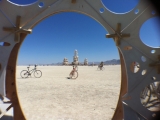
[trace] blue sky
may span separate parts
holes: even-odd
[[[75,48],[77,49],[79,54],[79,62],[83,62],[86,57],[89,62],[104,61],[114,59],[119,59],[119,55],[115,44],[112,39],[104,38],[107,32],[98,22],[91,18],[85,15],[79,13],[69,12],[63,12],[50,17],[44,20],[34,27],[33,32],[27,36],[21,47],[18,58],[18,65],[29,64],[48,64],[55,63],[63,61],[64,57],[68,58],[69,62],[72,62]],[[140,37],[145,44],[156,47],[160,46],[160,36],[158,36],[158,32],[157,24],[154,23],[157,21],[157,18],[153,18],[150,20],[145,22],[145,23],[141,29],[140,33]],[[138,4],[139,0],[102,0],[103,4],[110,10],[117,13],[123,13],[127,12],[131,10]],[[9,0],[18,4],[29,4],[37,0]],[[145,36],[147,32],[148,36]]]

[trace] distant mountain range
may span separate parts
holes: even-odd
[[[111,60],[103,61],[105,65],[113,65],[120,64],[120,59],[113,59]],[[96,65],[100,64],[100,62],[88,62],[89,66],[90,65],[94,63]],[[57,62],[59,63],[53,63],[50,65],[62,65],[62,62]],[[83,65],[83,62],[79,62],[82,63]]]
[[[111,60],[103,61],[105,65],[111,65],[120,64],[120,59],[113,59]],[[89,62],[89,64],[94,64],[92,63],[96,64],[100,64],[100,62]]]
[[[104,63],[104,65],[119,65],[120,63],[120,59],[113,59],[111,60],[103,61]],[[59,63],[45,64],[37,64],[40,66],[58,66],[56,65],[61,66],[62,64],[62,62],[57,62]],[[99,62],[88,62],[88,65],[94,65],[92,64],[96,65],[99,65],[101,63]],[[29,65],[33,66],[36,64],[30,64]],[[83,64],[83,62],[79,62],[82,64]]]
[[[120,64],[120,59],[112,59],[114,60],[109,60],[104,62],[104,64],[108,65],[119,64]]]

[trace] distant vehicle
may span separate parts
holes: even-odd
[[[101,71],[105,70],[105,68],[98,65],[97,71],[98,70],[103,70]]]

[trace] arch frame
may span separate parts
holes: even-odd
[[[155,112],[148,111],[145,107],[143,107],[140,101],[140,94],[143,88],[149,84],[153,82],[150,78],[154,75],[158,80],[160,77],[157,73],[156,69],[149,67],[149,64],[157,61],[157,57],[160,51],[160,48],[154,48],[157,52],[154,54],[149,53],[153,48],[148,46],[144,45],[140,39],[139,34],[140,29],[144,22],[150,18],[155,16],[149,14],[154,8],[148,3],[144,0],[140,0],[139,4],[135,8],[129,12],[125,14],[115,14],[107,10],[107,9],[102,13],[99,12],[99,8],[105,8],[100,0],[77,0],[73,2],[69,0],[42,0],[38,2],[28,6],[17,6],[7,1],[2,0],[0,6],[0,14],[2,21],[0,24],[1,30],[0,41],[9,43],[11,46],[6,46],[0,47],[0,52],[2,53],[0,56],[0,62],[1,66],[0,73],[0,94],[10,99],[12,104],[14,108],[14,119],[17,120],[21,119],[21,120],[25,119],[19,103],[16,85],[16,64],[17,60],[18,52],[23,41],[27,34],[25,33],[20,33],[20,41],[14,41],[16,31],[11,33],[3,30],[4,27],[16,27],[16,20],[17,16],[21,16],[20,29],[25,30],[33,29],[39,22],[48,17],[54,14],[61,12],[73,11],[74,12],[79,12],[89,16],[93,18],[97,21],[107,30],[109,34],[116,34],[116,27],[117,23],[121,23],[121,33],[129,33],[131,37],[127,38],[122,38],[119,46],[117,46],[119,53],[121,61],[121,89],[119,99],[115,113],[112,119],[114,120],[121,119],[126,117],[125,113],[127,109],[125,109],[126,104],[133,112],[140,115],[146,119],[156,119],[157,117],[152,116]],[[133,61],[140,63],[141,67],[139,72],[135,74],[130,71],[130,66]],[[142,76],[140,72],[143,68],[146,68],[148,72],[145,76]],[[141,56],[145,56],[147,60],[145,63],[139,59]],[[132,50],[127,51],[123,49],[127,46],[132,46]],[[134,15],[134,11],[138,8],[140,13]],[[44,3],[44,7],[38,7],[40,2]]]

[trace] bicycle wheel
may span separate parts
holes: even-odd
[[[40,70],[36,70],[34,73],[34,75],[36,78],[40,78],[42,76],[42,72]]]
[[[26,70],[22,70],[20,74],[22,78],[27,78],[28,76],[28,71]]]
[[[78,72],[76,71],[72,74],[70,74],[70,76],[72,79],[76,79],[78,76]]]

